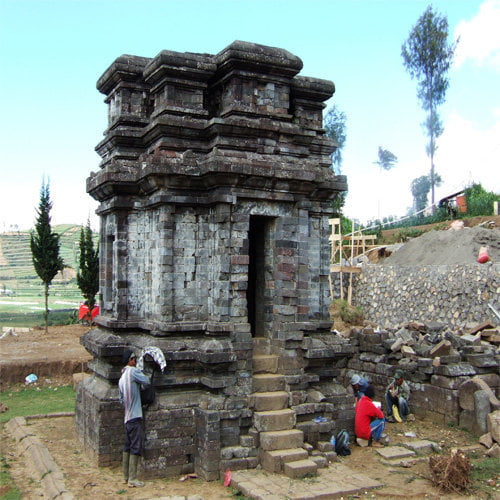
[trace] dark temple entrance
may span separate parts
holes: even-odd
[[[253,337],[265,337],[265,324],[269,320],[272,313],[272,297],[270,297],[270,290],[266,283],[272,274],[273,270],[272,253],[270,244],[272,231],[274,224],[274,218],[262,216],[251,216],[250,219],[248,239],[249,239],[249,259],[248,280],[247,297],[248,317]]]

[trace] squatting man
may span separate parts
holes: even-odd
[[[388,386],[385,395],[387,411],[387,421],[392,423],[396,421],[398,422],[405,421],[410,413],[410,410],[408,402],[410,394],[410,388],[406,381],[404,381],[404,375],[402,370],[397,369],[394,374],[394,378]]]

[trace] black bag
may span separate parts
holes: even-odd
[[[154,403],[156,399],[156,393],[155,389],[153,385],[154,380],[154,369],[151,376],[151,380],[150,385],[149,385],[144,388],[143,387],[140,391],[141,403],[142,406],[148,406]]]
[[[340,456],[347,456],[351,454],[351,451],[349,447],[350,442],[350,438],[348,430],[342,429],[344,430],[339,431],[336,437],[335,452]]]

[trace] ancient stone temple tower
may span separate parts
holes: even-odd
[[[102,465],[120,459],[123,413],[117,399],[117,382],[121,370],[120,355],[127,344],[138,352],[145,346],[161,348],[168,364],[165,372],[155,374],[158,400],[145,411],[146,438],[142,475],[167,475],[194,470],[205,479],[218,479],[220,470],[255,467],[272,447],[296,448],[295,439],[313,441],[333,428],[300,426],[300,422],[342,407],[333,405],[334,392],[328,390],[345,346],[338,345],[330,333],[328,277],[329,267],[328,223],[333,198],[346,189],[345,177],[333,175],[329,156],[335,147],[322,130],[323,103],[335,92],[332,82],[297,75],[303,62],[285,50],[236,41],[216,55],[164,51],[153,58],[121,55],[98,80],[97,88],[107,97],[109,124],[97,150],[102,158],[99,171],[89,176],[86,190],[100,202],[101,306],[98,327],[85,335],[82,342],[94,357],[91,376],[78,389],[76,426],[87,451]],[[279,405],[288,429],[276,429],[265,418],[266,406],[260,393],[278,392]],[[323,389],[326,399],[305,410],[307,392],[313,386]],[[292,441],[264,446],[268,433],[289,430]]]

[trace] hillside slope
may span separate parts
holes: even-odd
[[[5,232],[0,234],[0,293],[6,289],[12,290],[17,294],[22,293],[22,290],[40,286],[41,283],[32,264],[32,257],[30,247],[30,231]],[[75,280],[79,254],[79,242],[81,226],[75,225],[59,225],[52,228],[54,232],[60,235],[60,254],[67,268],[55,277],[53,284],[56,289],[59,284],[66,284]]]

